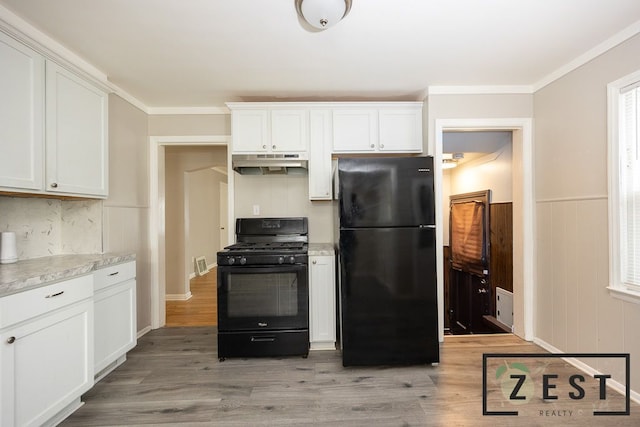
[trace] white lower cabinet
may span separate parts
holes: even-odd
[[[94,385],[93,315],[92,286],[93,275],[87,275],[5,297],[0,299],[0,425],[4,427],[54,425],[80,406],[80,396]]]
[[[136,313],[136,261],[132,261],[103,268],[95,271],[94,276],[94,335],[95,347],[94,358],[95,362],[94,373],[97,381],[110,372],[126,360],[126,352],[132,349],[137,344]]]
[[[310,269],[309,268],[310,309],[310,350],[322,350],[335,349],[336,339],[336,306],[335,283],[335,257],[332,255],[309,255]]]

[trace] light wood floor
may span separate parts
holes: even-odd
[[[275,358],[231,359],[219,363],[217,356],[215,327],[177,327],[151,331],[140,339],[137,347],[128,354],[128,360],[99,383],[82,398],[86,404],[60,425],[64,426],[133,425],[230,426],[309,426],[320,425],[343,426],[546,426],[569,425],[591,426],[614,425],[640,425],[640,407],[633,405],[630,416],[584,416],[561,417],[535,414],[515,417],[482,416],[482,353],[545,352],[540,348],[511,335],[455,336],[446,337],[441,349],[441,363],[437,366],[343,368],[339,351],[314,351],[306,359],[299,357]],[[564,408],[537,398],[536,407],[550,410]]]
[[[197,276],[190,280],[190,286],[192,297],[186,301],[166,301],[166,327],[185,326],[217,326],[217,269],[214,268],[202,276]]]

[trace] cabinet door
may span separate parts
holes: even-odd
[[[333,152],[372,152],[376,151],[378,136],[377,113],[377,109],[333,109]]]
[[[336,338],[336,309],[335,286],[335,273],[334,256],[309,256],[310,266],[310,333],[311,349],[334,349]]]
[[[108,145],[107,129],[108,123],[108,99],[107,94],[70,72],[47,60],[46,67],[46,191],[107,197]]]
[[[423,151],[422,146],[422,116],[421,109],[383,109],[379,110],[379,142],[378,147],[380,151],[391,152],[413,152],[420,153]]]
[[[94,294],[94,330],[95,352],[94,357],[95,363],[94,371],[96,375],[136,345],[136,294],[135,290],[136,282],[132,279],[104,289]]]
[[[0,335],[0,425],[5,426],[39,426],[80,398],[81,394],[90,389],[93,384],[93,309],[91,300],[86,300],[22,325],[8,330]]]
[[[310,129],[309,154],[309,200],[331,200],[332,196],[332,176],[331,153],[331,115],[329,110],[310,110],[309,129]]]
[[[270,149],[274,152],[306,152],[308,147],[309,136],[307,128],[308,112],[306,109],[285,110],[278,109],[274,109],[270,111],[271,117],[271,142]]]
[[[0,161],[0,187],[33,190],[41,190],[43,183],[43,143],[44,58],[36,52],[0,32],[0,102]]]
[[[232,151],[242,153],[255,153],[266,152],[269,148],[270,141],[268,137],[268,113],[266,109],[249,109],[245,110],[238,110],[232,111]]]

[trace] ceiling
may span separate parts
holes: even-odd
[[[617,40],[637,33],[640,20],[640,0],[355,0],[348,16],[331,28],[320,32],[309,31],[298,19],[293,0],[0,0],[0,4],[34,26],[107,75],[108,80],[148,108],[223,106],[225,101],[297,100],[422,100],[432,86],[514,86],[535,89],[582,56],[608,40]]]

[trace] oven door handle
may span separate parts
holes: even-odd
[[[275,336],[251,336],[251,342],[273,342],[276,340]]]

